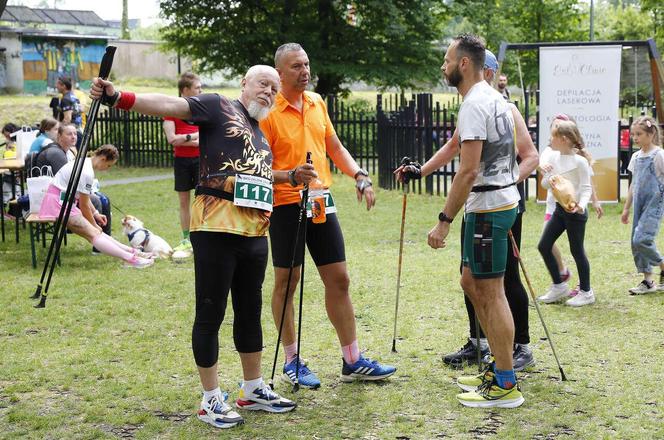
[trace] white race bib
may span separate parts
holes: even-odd
[[[234,205],[239,206],[259,209],[272,212],[273,208],[273,193],[272,184],[270,180],[259,176],[242,174],[236,174],[234,190]]]

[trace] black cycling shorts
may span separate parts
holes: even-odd
[[[174,157],[174,172],[175,182],[174,187],[175,191],[182,192],[192,190],[198,185],[200,173],[199,166],[199,157]]]
[[[345,247],[342,232],[336,214],[326,214],[326,223],[314,224],[311,219],[307,220],[307,231],[306,243],[310,254],[316,266],[321,266],[345,261]],[[275,207],[271,216],[269,230],[273,267],[289,268],[293,258],[293,252],[300,209],[299,204],[289,204]],[[294,266],[301,266],[303,259],[303,249],[301,245],[302,241],[298,243]],[[304,225],[300,225],[301,234],[304,230]]]

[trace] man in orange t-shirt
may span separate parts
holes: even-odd
[[[280,75],[282,88],[276,99],[275,106],[268,117],[260,122],[260,127],[272,149],[274,174],[288,173],[288,183],[274,184],[274,208],[270,221],[270,238],[275,278],[275,284],[272,297],[272,314],[278,329],[285,299],[289,270],[293,260],[292,249],[297,227],[302,184],[317,176],[326,190],[326,223],[314,223],[308,218],[306,241],[307,246],[325,286],[325,303],[328,316],[336,330],[342,350],[343,360],[341,380],[347,382],[358,380],[379,380],[390,376],[396,371],[395,367],[382,365],[361,356],[357,342],[355,316],[349,293],[349,275],[346,267],[344,241],[329,188],[332,182],[327,155],[341,171],[355,179],[358,201],[366,200],[367,211],[375,205],[375,198],[368,173],[359,166],[339,140],[328,115],[326,106],[320,95],[306,91],[310,76],[308,56],[299,44],[289,43],[278,47],[275,56],[275,66]],[[299,281],[299,268],[303,261],[303,251],[300,247],[296,252],[283,327],[282,338],[286,359],[283,371],[285,379],[294,382],[297,372],[296,360],[297,348],[292,297]],[[306,365],[300,364],[298,377],[300,386],[317,389],[321,382]],[[308,151],[312,153],[313,168],[300,165],[304,162]]]

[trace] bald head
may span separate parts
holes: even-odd
[[[268,114],[274,103],[275,98],[280,88],[280,80],[278,72],[272,66],[262,65],[255,65],[249,68],[241,82],[242,90],[241,95],[239,99],[248,111],[251,117],[257,120],[264,119]]]
[[[267,65],[254,65],[249,68],[244,77],[244,80],[248,80],[258,75],[262,74],[267,76],[274,75],[278,79],[279,75],[275,68]]]

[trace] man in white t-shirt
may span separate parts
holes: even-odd
[[[471,301],[488,338],[495,360],[482,375],[457,378],[458,385],[466,391],[456,397],[463,405],[473,407],[518,407],[525,401],[517,385],[512,363],[512,346],[514,335],[514,325],[503,287],[507,251],[509,244],[507,235],[516,217],[519,194],[515,185],[519,178],[519,167],[516,160],[515,135],[515,124],[511,108],[501,95],[484,81],[485,46],[477,36],[461,35],[453,40],[446,53],[442,71],[449,85],[455,86],[464,99],[458,117],[458,129],[461,146],[459,170],[454,179],[445,206],[439,215],[438,222],[428,235],[428,244],[435,249],[445,247],[451,223],[460,210],[465,207],[465,230],[463,240],[463,267],[461,283],[464,291]]]

